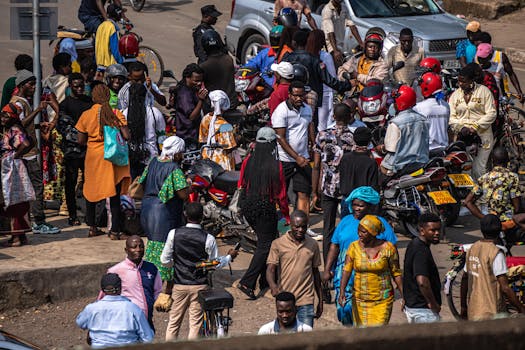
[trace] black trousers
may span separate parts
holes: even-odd
[[[322,197],[323,221],[323,259],[326,264],[327,255],[329,250],[331,240],[335,227],[335,223],[337,214],[337,210],[338,206],[341,201],[340,199],[327,196],[328,195],[323,194]]]
[[[67,207],[70,218],[77,218],[76,191],[77,182],[78,178],[78,171],[81,170],[84,174],[84,158],[80,158],[76,159],[64,159],[65,171],[65,194]]]
[[[120,194],[121,184],[119,183],[116,187],[116,195],[110,198],[111,224],[111,231],[116,233],[120,233],[121,228],[120,211]],[[90,202],[86,199],[86,224],[91,227],[96,227],[96,202]]]
[[[268,285],[266,278],[266,263],[273,240],[277,238],[278,234],[277,225],[277,213],[272,216],[258,216],[255,223],[249,222],[255,231],[258,239],[256,249],[249,266],[243,277],[240,281],[241,284],[251,289],[255,289],[258,278],[260,289],[265,289]]]

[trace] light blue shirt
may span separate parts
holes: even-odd
[[[93,348],[99,348],[117,346],[138,343],[148,343],[153,340],[154,334],[142,310],[127,298],[119,295],[106,295],[104,298],[94,303],[87,305],[84,309],[77,317],[76,322],[79,327],[83,329],[88,329]]]

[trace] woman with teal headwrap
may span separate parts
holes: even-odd
[[[346,252],[351,243],[359,239],[358,232],[359,221],[367,214],[372,214],[373,207],[380,203],[380,196],[372,187],[366,186],[362,186],[352,191],[346,200],[349,210],[351,214],[344,217],[336,228],[332,237],[325,268],[323,275],[323,280],[327,282],[333,277],[333,282],[336,295],[335,297],[338,320],[344,325],[352,325],[352,306],[350,302],[343,306],[338,304],[339,294],[339,288],[343,270]],[[376,237],[396,244],[397,238],[392,228],[384,218],[377,216],[383,225],[384,230]],[[346,289],[346,300],[351,300],[352,294],[352,289],[354,276],[352,275]]]

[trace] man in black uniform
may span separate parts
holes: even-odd
[[[213,25],[215,25],[218,17],[222,15],[222,13],[216,9],[215,5],[206,5],[201,8],[201,12],[202,16],[201,23],[196,27],[193,30],[194,51],[195,55],[198,59],[198,65],[207,60],[207,55],[202,46],[201,41],[202,34],[207,30],[211,29],[214,30]],[[222,46],[225,47],[221,40]]]

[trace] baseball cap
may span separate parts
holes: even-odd
[[[23,69],[24,70],[17,71],[15,75],[15,82],[16,86],[19,86],[31,80],[36,80],[36,79],[35,75],[31,72],[27,70]]]
[[[206,5],[201,8],[201,12],[202,16],[205,16],[218,17],[222,15],[222,13],[216,9],[215,5]]]
[[[104,291],[114,289],[120,289],[121,287],[121,280],[118,274],[114,273],[107,273],[102,277],[101,282],[101,289]]]
[[[293,65],[289,62],[281,62],[277,64],[275,63],[274,62],[271,66],[271,70],[277,73],[282,77],[286,79],[293,79],[294,75],[293,70]]]
[[[477,21],[472,21],[468,23],[466,27],[466,30],[472,32],[476,32],[480,30],[481,28],[481,26],[479,22]]]
[[[492,53],[493,52],[493,48],[491,44],[486,43],[482,43],[478,45],[477,49],[476,56],[481,58],[485,58],[489,57]]]
[[[267,127],[263,127],[258,130],[256,137],[256,142],[261,143],[268,143],[274,141],[278,136],[273,128]]]

